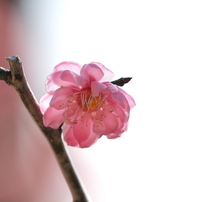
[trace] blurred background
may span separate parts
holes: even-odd
[[[23,0],[0,0],[0,66],[8,68],[5,56],[18,55],[22,59],[28,80],[34,93],[38,100],[45,92],[45,85],[46,76],[51,73],[54,66],[62,61],[76,61],[82,65],[94,61],[100,62],[115,73],[115,79],[126,76],[134,77],[123,89],[133,96],[138,105],[132,110],[128,131],[123,134],[121,138],[114,140],[109,140],[103,137],[89,149],[67,148],[78,173],[93,202],[132,201],[141,202],[156,201],[154,202],[202,201],[202,160],[202,99],[201,92],[202,82],[201,78],[202,60],[202,5],[200,0],[172,0],[168,1],[130,0],[42,0],[29,1]],[[71,201],[70,193],[50,148],[47,142],[26,111],[14,89],[0,81],[0,202],[62,202]]]

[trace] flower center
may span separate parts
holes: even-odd
[[[79,97],[78,100],[78,104],[82,109],[83,111],[88,112],[92,112],[98,110],[102,105],[104,101],[105,100],[103,95],[101,93],[99,96],[93,97],[91,92],[90,89],[86,89],[88,90],[85,90],[81,92]]]
[[[64,123],[65,122],[69,124],[74,124],[78,123],[78,120],[82,121],[83,118],[86,114],[95,112],[96,111],[102,108],[103,105],[105,101],[105,96],[102,94],[98,95],[100,96],[93,97],[90,89],[86,89],[84,90],[83,90],[73,94],[67,101],[68,105],[67,104],[66,109],[63,115],[64,119]]]

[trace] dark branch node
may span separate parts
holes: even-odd
[[[19,74],[15,74],[15,80],[18,80],[19,82],[22,81],[23,77]]]

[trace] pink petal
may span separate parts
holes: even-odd
[[[96,134],[92,132],[92,122],[90,118],[86,116],[81,120],[79,120],[77,124],[72,125],[74,134],[74,136],[78,142],[79,143],[79,147],[83,148],[88,147],[89,147],[96,142],[98,138]]]
[[[118,104],[127,110],[129,110],[129,105],[127,100],[125,96],[120,92],[116,92],[112,93],[112,94],[111,98],[115,100],[117,103]]]
[[[108,139],[112,139],[119,138],[122,134],[123,132],[117,134],[116,133],[112,133],[108,135],[107,136]]]
[[[39,101],[39,106],[42,113],[44,114],[44,113],[50,105],[50,100],[52,99],[53,93],[54,92],[49,92],[51,93],[45,93],[47,94],[43,95]]]
[[[68,82],[70,82],[80,86],[84,86],[87,82],[79,75],[71,71],[67,70],[63,71],[60,77],[63,81]]]
[[[107,136],[108,139],[114,139],[120,137],[121,137],[121,136],[123,132],[127,131],[128,123],[127,121],[125,124],[121,125],[121,127],[117,129],[117,130],[112,133],[108,135]]]
[[[122,118],[120,117],[118,117],[119,125],[118,123],[119,127],[116,129],[118,130],[116,130],[112,133],[108,134],[107,137],[108,139],[112,139],[120,137],[124,131],[125,132],[127,129],[128,123],[128,119],[127,117],[127,122],[125,119],[126,122],[122,121]]]
[[[48,92],[53,91],[61,87],[62,86],[67,86],[69,83],[68,82],[61,79],[61,75],[63,71],[57,71],[59,72],[54,72],[47,77],[46,84],[46,91]]]
[[[73,130],[71,125],[64,124],[63,127],[63,131],[64,141],[70,146],[79,147],[79,144],[77,140],[75,139]]]
[[[93,62],[89,64],[95,64],[97,66],[103,71],[104,75],[100,81],[100,82],[111,81],[114,75],[114,73],[105,67],[105,66],[98,62]]]
[[[99,96],[100,92],[107,88],[106,85],[103,84],[96,81],[92,81],[94,82],[91,82],[91,88],[92,96],[97,97],[95,96]]]
[[[97,81],[101,80],[104,75],[103,71],[96,65],[94,64],[89,63],[91,64],[87,64],[83,66],[80,73],[82,77],[86,80],[90,82],[93,81]]]
[[[104,84],[105,84],[108,90],[112,93],[112,92],[116,92],[119,91],[118,86],[115,85],[109,82],[105,82]]]
[[[116,115],[107,111],[108,112],[102,111],[98,111],[96,115],[94,123],[95,125],[95,127],[92,128],[97,132],[99,132],[99,135],[107,135],[114,132],[115,131],[116,131],[119,126],[119,122]],[[99,126],[97,128],[96,130],[96,126]]]
[[[128,111],[122,108],[121,106],[113,104],[113,105],[109,107],[112,109],[112,110],[115,115],[116,113],[116,115],[121,122],[124,123],[128,121],[129,117],[129,109]]]
[[[93,122],[93,129],[92,127],[93,132],[98,136],[99,139],[104,133],[105,135],[105,127],[102,121],[96,120]]]
[[[84,86],[87,82],[80,76],[75,73],[68,70],[64,70],[66,71],[61,71],[55,72],[51,74],[47,77],[46,84],[46,88],[47,92],[53,91],[61,87],[62,85],[63,87],[70,86],[74,86],[78,88],[80,87],[78,86]]]
[[[133,97],[126,93],[123,89],[119,88],[119,90],[126,98],[130,107],[130,109],[131,109],[136,106],[136,104],[133,98]]]
[[[49,107],[45,112],[43,116],[43,122],[46,127],[50,127],[55,129],[59,128],[59,127],[63,122],[63,117],[62,115],[64,111],[62,110],[57,110],[51,107]]]
[[[51,101],[50,104],[50,106],[55,108],[56,109],[60,110],[68,106],[66,105],[69,105],[68,100],[74,93],[74,91],[69,87],[63,87],[65,88],[60,88],[55,91]]]
[[[81,67],[78,63],[70,62],[63,62],[61,63],[60,63],[54,68],[53,73],[48,76],[46,82],[46,88],[47,92],[49,92],[57,89],[62,86],[66,86],[69,85],[68,80],[62,80],[61,78],[61,74],[66,70],[70,70],[79,76]]]
[[[113,84],[109,83],[105,83],[106,87],[107,85],[107,90],[103,90],[105,91],[109,90],[110,92],[111,93],[106,92],[106,93],[111,94],[107,97],[112,101],[116,101],[115,102],[120,105],[127,110],[133,106],[134,101],[132,97],[127,94],[127,93],[117,86]],[[129,104],[130,102],[130,106]]]
[[[118,127],[119,126],[117,118],[115,114],[111,113],[109,113],[103,121],[103,123],[105,127],[105,134],[109,134],[114,132]]]
[[[53,71],[55,72],[60,71],[69,70],[79,75],[80,73],[81,67],[78,63],[74,62],[69,62],[65,61],[60,63],[56,66],[55,66]]]

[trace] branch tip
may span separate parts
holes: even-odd
[[[8,62],[13,61],[20,61],[19,57],[17,56],[10,56],[6,57],[6,59]]]
[[[11,72],[9,70],[2,67],[0,67],[0,80],[2,80],[6,81]]]
[[[131,77],[123,77],[119,79],[111,82],[112,83],[119,86],[125,86],[123,85],[127,83],[133,78]]]

